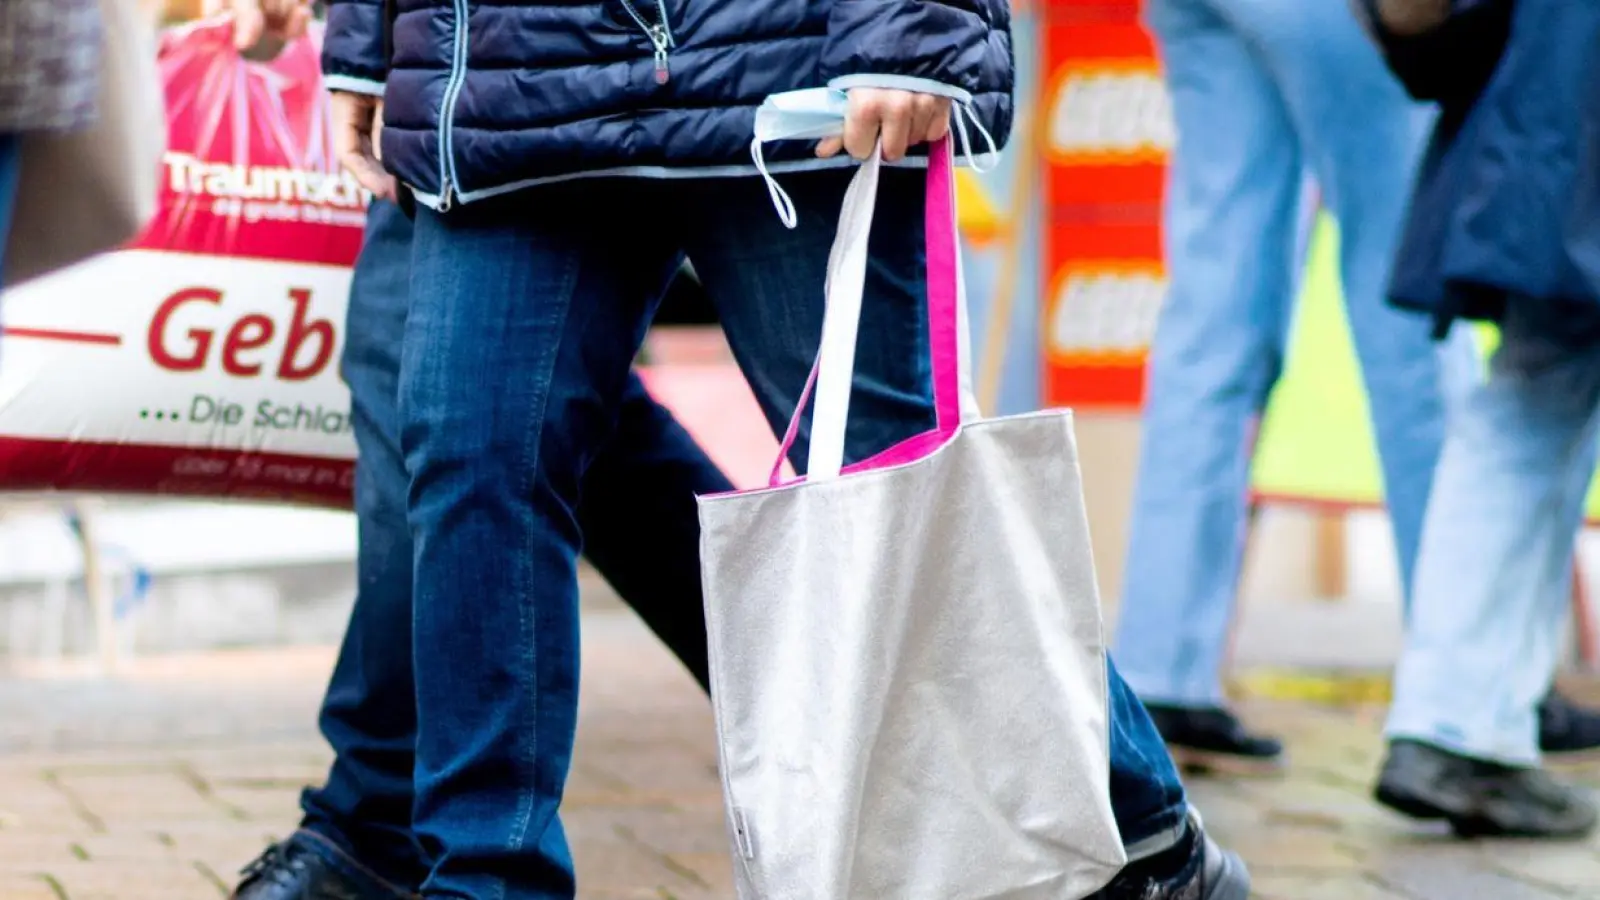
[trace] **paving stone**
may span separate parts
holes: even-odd
[[[1524,842],[1501,842],[1483,845],[1479,855],[1493,869],[1530,882],[1575,892],[1582,896],[1600,896],[1600,852],[1593,842],[1575,845],[1543,845]]]
[[[47,874],[71,900],[211,900],[224,897],[239,868],[297,825],[299,787],[324,778],[330,758],[309,713],[324,687],[332,651],[319,651],[322,667],[307,665],[304,651],[278,669],[260,652],[242,660],[223,654],[160,664],[155,675],[130,680],[133,701],[118,702],[119,683],[53,683],[46,702],[10,702],[37,694],[34,684],[0,679],[0,705],[16,747],[37,748],[67,733],[71,750],[5,752],[0,737],[0,900],[60,900]],[[1241,852],[1254,871],[1258,900],[1571,900],[1600,896],[1600,839],[1580,843],[1458,842],[1435,826],[1412,823],[1378,808],[1367,796],[1382,753],[1381,710],[1247,703],[1240,708],[1252,725],[1286,736],[1293,759],[1285,777],[1263,780],[1190,779],[1189,793],[1216,839]],[[586,634],[583,716],[564,818],[577,863],[583,900],[732,900],[732,881],[711,718],[703,693],[639,626],[610,613]],[[1600,785],[1600,765],[1574,772],[1578,781]],[[239,695],[262,701],[248,710],[231,712]]]
[[[193,864],[181,861],[166,862],[137,864],[122,863],[102,866],[87,861],[76,866],[54,868],[49,873],[61,886],[69,900],[220,900],[227,892]]]
[[[621,833],[604,817],[598,816],[591,820],[580,814],[567,823],[568,837],[579,872],[579,894],[587,898],[592,893],[623,893],[643,888],[659,892],[705,891],[711,887],[694,869],[676,863],[660,853]]]
[[[73,847],[92,835],[88,832],[76,833],[0,832],[0,876],[33,875],[47,871],[56,866],[73,864],[81,860],[81,854],[74,852]]]
[[[1380,883],[1418,900],[1458,900],[1484,898],[1496,900],[1553,900],[1570,894],[1564,891],[1552,890],[1520,878],[1497,871],[1485,862],[1474,845],[1397,841],[1375,850],[1367,862],[1369,875]]]
[[[225,819],[225,811],[177,767],[159,769],[137,768],[121,771],[64,772],[59,778],[61,786],[82,805],[84,809],[109,828],[143,823],[155,819],[198,820]]]
[[[726,851],[721,851],[693,854],[678,853],[672,854],[672,859],[680,865],[695,872],[701,880],[710,886],[711,890],[731,897],[734,891],[733,872],[733,864]]]
[[[1334,873],[1357,872],[1360,867],[1359,856],[1348,847],[1336,841],[1324,830],[1280,825],[1245,831],[1229,831],[1226,836],[1229,847],[1239,853],[1257,871]]]
[[[1361,874],[1349,874],[1332,877],[1324,875],[1310,876],[1306,875],[1264,874],[1256,873],[1253,878],[1252,900],[1409,900],[1406,896],[1374,883]]]
[[[35,875],[25,875],[7,874],[0,870],[0,898],[7,900],[59,900],[58,894],[43,877]]]

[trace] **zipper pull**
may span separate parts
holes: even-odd
[[[448,177],[443,180],[438,210],[441,214],[449,212],[453,204],[453,187]]]
[[[669,50],[672,44],[672,37],[664,25],[654,25],[649,30],[649,35],[655,49],[654,59],[655,67],[655,82],[659,85],[664,85],[670,80],[669,55]]]

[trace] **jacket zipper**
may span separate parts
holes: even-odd
[[[622,6],[650,41],[654,49],[655,79],[657,84],[666,84],[670,78],[669,53],[676,45],[675,38],[670,28],[666,5],[666,0],[657,0],[658,22],[652,23],[645,18],[631,0],[620,0]]]
[[[453,123],[457,102],[465,81],[468,38],[468,17],[467,0],[453,0],[455,18],[452,66],[441,108],[440,139],[440,163],[441,187],[439,212],[447,212],[453,206],[453,195],[460,183],[457,177],[453,147]]]

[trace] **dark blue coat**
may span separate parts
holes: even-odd
[[[1549,302],[1585,315],[1600,311],[1600,67],[1600,2],[1582,0],[1494,0],[1510,13],[1500,18],[1500,36],[1481,34],[1439,62],[1461,61],[1489,51],[1490,66],[1465,66],[1464,82],[1429,83],[1401,66],[1394,67],[1417,96],[1440,101],[1441,119],[1419,173],[1407,227],[1395,261],[1390,297],[1397,305],[1432,312],[1443,327],[1456,318],[1499,319],[1507,302]]]
[[[605,174],[669,177],[754,173],[749,154],[755,108],[770,94],[825,85],[903,87],[946,94],[971,105],[979,121],[1001,143],[1011,127],[1013,74],[1009,0],[500,0],[389,0],[392,38],[387,38],[385,0],[335,0],[330,4],[324,64],[331,88],[362,90],[385,84],[384,163],[429,206],[465,202],[548,181]],[[789,142],[769,146],[766,156],[775,171],[848,163],[815,161],[809,143]]]

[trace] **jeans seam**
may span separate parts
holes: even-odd
[[[562,298],[559,310],[552,323],[555,340],[542,361],[538,373],[540,389],[536,408],[529,411],[519,468],[519,497],[532,498],[538,482],[536,470],[542,455],[540,445],[542,440],[555,369],[559,361],[572,304],[577,261],[575,253],[565,268],[561,290],[555,295]],[[525,667],[522,688],[533,700],[533,722],[522,760],[535,784],[523,792],[508,843],[511,849],[520,851],[524,848],[537,792],[540,733],[539,723],[543,710],[541,694],[541,653],[536,632],[538,615],[530,601],[532,584],[518,583],[516,589],[521,629],[527,636],[535,654],[534,665]],[[500,878],[496,886],[497,900],[504,900],[506,893],[506,879]]]

